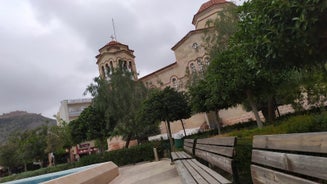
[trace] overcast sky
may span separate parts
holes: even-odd
[[[50,117],[57,113],[61,100],[84,98],[83,93],[87,87],[98,74],[98,70],[95,57],[98,53],[98,49],[110,41],[113,33],[112,18],[114,18],[117,40],[122,43],[128,45],[133,50],[136,57],[136,66],[141,77],[174,62],[175,58],[171,48],[175,44],[190,31],[195,28],[191,23],[194,15],[206,0],[0,0],[0,115],[6,113],[17,110],[27,111],[33,113],[40,113],[45,116]]]

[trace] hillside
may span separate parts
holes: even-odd
[[[53,126],[56,125],[56,120],[44,117],[42,115],[33,113],[29,113],[24,111],[13,111],[15,112],[6,113],[2,115],[0,115],[0,143],[7,139],[8,136],[13,132],[18,131],[22,131],[34,129],[40,126],[45,125]]]

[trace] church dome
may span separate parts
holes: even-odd
[[[220,4],[228,3],[228,1],[224,0],[210,0],[202,4],[197,13],[194,15],[192,23],[193,24],[195,25],[197,20],[196,20],[199,15],[207,10],[212,7]]]
[[[201,5],[200,9],[198,10],[197,14],[202,12],[204,11],[210,7],[214,5],[219,4],[225,3],[228,1],[224,0],[211,0]]]
[[[111,41],[104,46],[108,46],[119,45],[124,45],[122,44],[121,43],[116,41],[117,40],[113,40]]]

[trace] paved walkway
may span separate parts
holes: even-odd
[[[129,166],[124,166],[119,168],[119,176],[118,176],[109,184],[166,184],[182,184],[180,177],[178,175],[175,165],[170,165],[170,159],[163,159],[157,162],[147,162]]]

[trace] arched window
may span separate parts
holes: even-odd
[[[199,68],[199,71],[203,72],[203,66],[202,59],[201,58],[197,58],[197,64]]]
[[[207,65],[207,67],[210,63],[209,57],[205,57],[204,60],[205,65]]]
[[[106,76],[106,71],[104,66],[101,67],[103,76]]]
[[[127,67],[127,62],[125,60],[123,63],[123,67],[126,71]]]
[[[108,64],[106,64],[105,67],[105,77],[108,79],[110,79],[111,70]]]
[[[192,63],[194,62],[190,63],[190,68],[192,72],[196,72],[196,69],[194,63]]]
[[[104,65],[106,66],[106,70],[107,74],[110,74],[111,71],[109,65],[108,64]]]
[[[133,62],[129,61],[128,66],[129,71],[131,72],[132,70],[132,63]]]
[[[118,63],[120,68],[123,68],[123,60],[119,60]]]
[[[171,79],[172,87],[173,89],[174,87],[177,91],[178,87],[178,84],[177,79],[178,78],[174,77]]]

